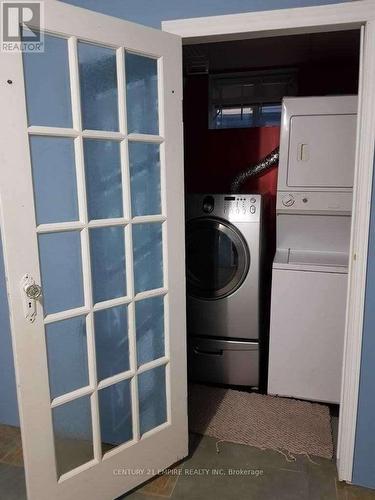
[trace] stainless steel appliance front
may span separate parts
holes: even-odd
[[[234,350],[232,344],[231,349],[208,349],[204,355],[195,348],[190,349],[191,370],[192,378],[202,380],[245,385],[258,385],[258,377],[254,378],[254,370],[258,374],[259,302],[261,243],[261,195],[196,194],[188,196],[186,237],[187,253],[187,307],[188,333],[193,344],[197,345],[207,339],[219,341],[222,348],[222,341],[239,341]],[[251,349],[245,344],[252,340]],[[211,366],[214,359],[215,371]],[[222,376],[224,372],[232,376]]]

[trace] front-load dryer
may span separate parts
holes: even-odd
[[[258,386],[259,378],[259,315],[261,244],[261,216],[262,200],[260,195],[195,194],[188,196],[187,202],[186,253],[187,257],[187,317],[189,349],[189,362],[190,376],[193,380],[238,385]]]

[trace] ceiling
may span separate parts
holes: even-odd
[[[284,36],[202,44],[184,46],[184,64],[185,70],[192,65],[208,66],[210,72],[234,71],[243,69],[275,67],[280,66],[296,66],[304,64],[329,61],[333,59],[338,63],[344,64],[358,60],[360,47],[360,34],[359,30],[331,32]]]

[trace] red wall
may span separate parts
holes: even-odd
[[[194,135],[193,146],[190,140],[185,141],[185,148],[193,147],[195,150],[186,151],[185,174],[186,178],[186,188],[188,192],[217,192],[222,193],[229,192],[231,183],[235,175],[261,159],[273,150],[279,143],[280,127],[264,127],[260,128],[215,130],[207,130],[198,137],[190,131],[185,133]],[[276,194],[277,167],[260,177],[248,181],[243,187],[242,191],[247,193],[256,192],[267,194]]]

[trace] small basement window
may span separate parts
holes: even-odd
[[[279,125],[281,118],[281,101],[284,96],[297,95],[296,70],[270,70],[259,72],[251,72],[231,74],[210,75],[209,86],[209,129],[216,129],[262,127]]]

